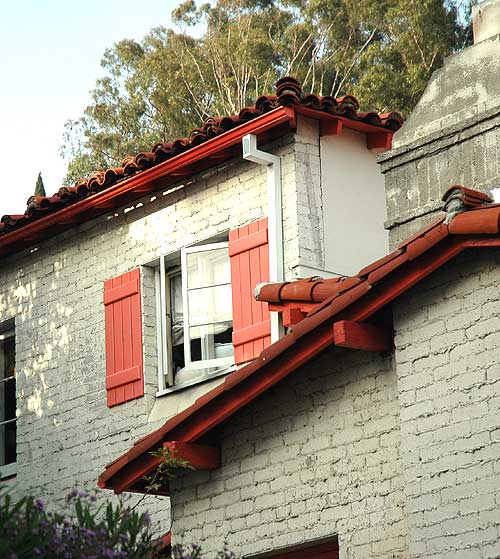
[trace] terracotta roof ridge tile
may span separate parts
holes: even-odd
[[[489,203],[493,202],[493,199],[487,194],[477,190],[471,189],[462,185],[456,184],[447,189],[443,195],[441,199],[442,201],[446,201],[452,193],[453,191],[458,190],[462,191],[466,195],[483,201]]]

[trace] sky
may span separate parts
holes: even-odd
[[[66,163],[60,154],[65,122],[69,119],[77,119],[90,101],[89,92],[93,87],[97,78],[104,74],[99,62],[105,49],[124,38],[140,39],[152,28],[159,25],[170,26],[170,13],[181,0],[33,0],[12,2],[0,1],[0,215],[24,212],[27,199],[33,194],[38,174],[41,170],[47,195],[52,195],[58,190],[66,173]]]

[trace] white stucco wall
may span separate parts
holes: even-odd
[[[345,128],[340,136],[322,136],[320,140],[322,196],[324,223],[325,269],[338,275],[354,275],[365,265],[387,254],[388,250],[388,233],[384,228],[386,217],[386,208],[384,178],[376,161],[376,154],[366,148],[366,135]]]

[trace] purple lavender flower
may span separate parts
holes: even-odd
[[[34,508],[41,512],[43,512],[45,509],[45,504],[43,500],[41,499],[36,499],[34,503]]]
[[[81,531],[83,535],[91,539],[95,538],[96,537],[96,533],[93,530],[85,528],[81,528],[83,529]]]

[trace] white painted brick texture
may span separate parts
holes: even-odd
[[[128,207],[85,223],[40,244],[38,250],[2,258],[0,269],[0,323],[15,316],[18,405],[18,471],[16,486],[21,493],[36,493],[52,502],[63,499],[68,490],[75,486],[92,488],[105,465],[125,452],[136,439],[149,432],[167,417],[179,412],[213,384],[208,383],[161,399],[154,398],[157,386],[156,323],[153,273],[144,267],[142,275],[144,355],[146,386],[146,397],[109,409],[105,405],[104,313],[102,298],[103,281],[158,258],[159,254],[178,251],[182,247],[267,216],[266,167],[240,160],[233,160],[188,181],[185,186],[148,196]],[[295,154],[302,149],[300,138],[296,150],[291,135],[266,147],[282,157],[285,268],[288,279],[298,264],[300,255],[296,181],[302,167]],[[168,500],[162,499],[157,506],[149,500],[145,505],[151,509],[168,509]]]
[[[173,532],[176,540],[201,541],[207,550],[215,550],[225,539],[234,550],[244,553],[253,553],[299,543],[318,537],[338,534],[343,558],[405,558],[405,524],[399,454],[399,414],[396,389],[396,378],[391,359],[345,350],[336,350],[324,354],[265,395],[229,422],[222,434],[222,467],[216,471],[184,474],[173,482]]]
[[[409,540],[409,558],[444,559],[458,558],[491,559],[500,557],[500,267],[500,253],[492,249],[470,252],[449,264],[415,288],[395,307],[396,355],[401,416],[401,434]]]
[[[160,420],[179,411],[177,396],[171,395],[161,417],[156,414],[152,424],[149,418],[156,401],[157,379],[154,280],[151,270],[144,268],[142,275],[146,396],[110,409],[106,407],[105,379],[103,281],[153,260],[161,254],[179,250],[182,246],[211,237],[267,215],[265,167],[245,162],[233,162],[198,178],[184,188],[146,198],[130,207],[86,223],[41,244],[37,251],[2,258],[0,270],[0,322],[15,316],[18,405],[18,472],[16,483],[19,492],[41,495],[50,502],[61,501],[73,486],[93,488],[99,474],[107,463],[117,458],[139,438],[157,426]],[[168,498],[155,505],[150,498],[146,503],[147,508],[169,510]],[[285,161],[293,151],[286,144],[278,149]],[[289,231],[287,246],[294,246],[293,231]]]

